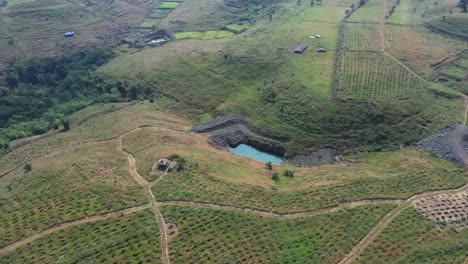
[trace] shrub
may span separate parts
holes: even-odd
[[[168,159],[172,161],[176,161],[177,165],[177,171],[181,171],[184,170],[186,161],[183,157],[177,154],[172,154]]]
[[[28,164],[25,164],[24,167],[25,172],[28,172],[32,170],[32,166],[29,162]]]
[[[265,168],[269,170],[272,170],[272,164],[270,160],[269,163],[268,161],[265,165]]]
[[[276,172],[273,172],[272,176],[272,180],[277,181],[279,180],[279,173],[275,171]]]
[[[294,171],[292,170],[285,170],[283,173],[284,176],[292,178],[294,175]]]

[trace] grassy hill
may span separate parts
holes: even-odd
[[[134,155],[138,173],[147,179],[160,206],[165,223],[175,223],[179,232],[168,241],[170,259],[184,263],[192,261],[214,263],[221,259],[240,260],[291,262],[313,258],[330,264],[344,257],[384,215],[390,212],[403,199],[431,190],[455,188],[466,183],[468,179],[467,171],[446,162],[410,149],[394,152],[372,153],[346,157],[345,163],[312,168],[297,168],[293,178],[283,176],[276,182],[271,179],[271,172],[262,164],[209,146],[204,135],[189,133],[191,121],[169,110],[164,102],[134,104],[113,112],[102,112],[107,106],[86,108],[73,116],[72,120],[87,119],[80,125],[72,126],[71,130],[24,146],[1,158],[2,171],[11,171],[0,177],[0,210],[2,218],[0,261],[9,263],[86,259],[92,261],[149,261],[158,263],[161,256],[160,230],[145,196],[147,188],[133,181],[127,158],[119,149],[120,141],[124,150]],[[163,176],[150,173],[152,162],[175,153],[181,155],[186,161],[185,170],[171,172]],[[273,171],[291,169],[290,165],[274,166]],[[204,208],[210,204],[217,205],[212,208]]]

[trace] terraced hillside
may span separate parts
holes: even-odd
[[[190,121],[173,113],[163,103],[136,103],[117,111],[100,113],[99,108],[93,107],[78,112],[73,120],[85,120],[69,131],[31,142],[0,158],[2,166],[8,164],[9,155],[29,149],[23,163],[0,178],[0,209],[2,213],[0,261],[12,263],[54,262],[60,259],[120,262],[137,261],[159,263],[239,261],[287,263],[312,259],[325,263],[334,263],[347,257],[381,221],[401,208],[409,208],[408,201],[415,201],[432,190],[457,188],[467,183],[468,175],[465,171],[450,164],[410,149],[359,157],[347,157],[345,163],[312,168],[298,168],[293,178],[283,177],[277,182],[271,180],[271,172],[260,163],[209,146],[204,135],[190,133]],[[151,164],[160,158],[169,156],[176,153],[186,160],[183,171],[152,172]],[[272,170],[282,171],[291,165],[279,165]],[[116,127],[111,130],[106,130],[107,122],[113,122]],[[62,144],[54,146],[59,138]]]
[[[0,4],[0,70],[8,63],[8,70],[0,74],[0,103],[0,116],[9,116],[0,129],[0,197],[0,263],[407,263],[467,263],[468,169],[440,158],[465,151],[468,138],[464,133],[468,114],[468,48],[463,29],[455,29],[467,17],[453,0],[334,0],[312,1],[280,0],[267,1],[249,0],[107,0],[11,0]],[[243,122],[242,128],[271,141],[286,161],[278,166],[234,154],[214,143],[209,133],[195,133],[193,127],[228,114]],[[80,63],[57,64],[55,60],[27,61],[29,57],[48,57],[78,51],[95,44],[103,48],[108,56],[93,64],[93,56],[69,56]],[[136,45],[127,39],[160,32],[172,36],[163,45]],[[323,151],[330,154],[330,162],[320,166],[296,166],[287,162],[292,157],[307,159],[309,154],[321,159]],[[23,130],[19,122],[47,121],[48,129]],[[415,143],[428,137],[420,149],[438,150],[436,154],[415,149]],[[64,38],[63,31],[76,30],[75,38]],[[308,45],[301,54],[293,52],[299,43]],[[221,132],[219,138],[234,147]],[[7,62],[15,56],[21,64]],[[243,135],[233,128],[234,137]],[[457,123],[454,129],[442,129]]]

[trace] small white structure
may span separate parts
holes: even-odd
[[[314,37],[318,38],[321,38],[321,35],[317,35]]]
[[[313,36],[309,36],[310,39],[315,39],[317,37]]]

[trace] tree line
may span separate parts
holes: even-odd
[[[14,63],[9,66],[4,73],[5,79],[0,81],[0,130],[0,148],[7,148],[10,141],[34,135],[42,134],[52,129],[67,129],[69,126],[68,115],[92,104],[100,102],[117,102],[137,99],[140,91],[144,89],[137,83],[129,84],[125,82],[105,79],[95,74],[96,69],[115,56],[112,52],[99,49],[84,51],[58,58],[33,59],[24,63]]]

